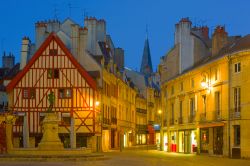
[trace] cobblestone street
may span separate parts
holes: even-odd
[[[96,160],[86,161],[78,160],[74,161],[74,160],[67,161],[67,159],[50,159],[50,161],[42,161],[42,159],[39,161],[4,161],[4,159],[0,159],[0,166],[24,166],[28,165],[45,166],[100,166],[234,166],[238,165],[245,166],[250,166],[250,160],[228,159],[229,158],[215,157],[207,156],[203,155],[199,156],[194,155],[180,154],[161,152],[153,150],[148,151],[137,151],[111,152],[103,154],[109,159],[101,160]]]

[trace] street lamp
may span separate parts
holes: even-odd
[[[162,140],[163,135],[162,122],[162,115],[161,117],[162,113],[162,111],[160,108],[158,111],[159,119],[160,123],[159,121],[160,125],[160,151],[162,151],[162,147],[163,139]]]
[[[202,73],[202,78],[203,76],[201,83],[201,87],[208,90],[208,92],[211,92],[212,88],[210,81],[208,77],[208,73],[207,72],[203,72],[205,73]]]

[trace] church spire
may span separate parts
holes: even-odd
[[[146,75],[150,75],[153,71],[152,66],[151,56],[150,51],[148,37],[148,28],[146,24],[146,41],[145,39],[143,54],[141,64],[140,72]]]

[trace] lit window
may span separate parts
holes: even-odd
[[[50,79],[55,78],[53,79],[58,79],[59,77],[59,69],[48,69],[48,78]]]
[[[235,64],[234,65],[235,71],[234,69],[235,73],[237,73],[241,71],[241,63],[240,62]]]
[[[67,98],[72,98],[72,89],[68,88],[63,88],[58,90],[58,94],[60,99]]]
[[[23,98],[26,99],[35,99],[35,93],[36,95],[35,90],[35,88],[26,88],[24,89],[23,90]]]

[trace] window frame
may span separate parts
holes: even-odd
[[[234,73],[240,73],[241,71],[241,62],[238,62],[234,64]]]
[[[241,142],[241,130],[240,125],[234,125],[234,146],[240,146]]]
[[[50,79],[59,79],[60,75],[59,73],[59,69],[57,68],[50,68],[48,69],[47,70],[47,78]],[[50,73],[51,71],[51,75],[50,77]]]
[[[34,88],[23,88],[22,93],[23,100],[24,99],[35,99],[36,97],[36,89]],[[27,93],[27,97],[26,94],[26,93]],[[28,92],[24,92],[26,91]]]
[[[236,113],[237,112],[241,112],[241,88],[240,87],[237,87],[233,88],[233,94],[234,92],[233,96],[234,100],[233,99],[234,103],[234,112]]]
[[[61,99],[72,99],[73,95],[73,89],[71,88],[59,88],[58,91],[58,98]],[[71,95],[69,96],[68,97],[66,93],[68,89],[69,90],[71,91]],[[63,93],[61,97],[61,91]]]

